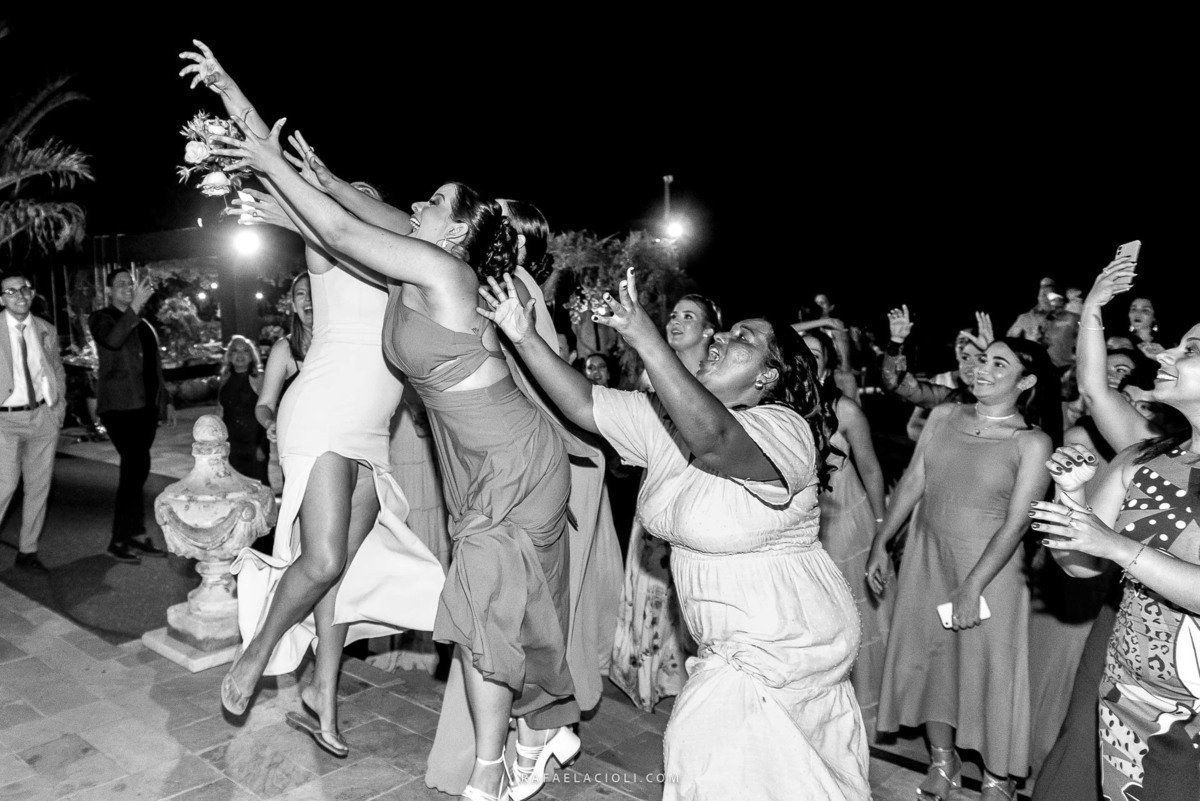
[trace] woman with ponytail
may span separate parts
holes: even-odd
[[[535,331],[530,309],[516,294],[510,276],[503,287],[491,280],[480,313],[500,326],[545,392],[574,424],[605,437],[625,460],[646,468],[638,510],[649,534],[672,542],[672,570],[686,622],[700,647],[691,675],[677,700],[664,739],[665,775],[663,800],[707,798],[869,799],[867,743],[848,674],[860,640],[858,616],[844,579],[819,544],[817,488],[830,440],[812,356],[792,328],[759,319],[744,320],[716,337],[695,377],[684,366],[639,304],[632,271],[617,297],[606,297],[609,312],[592,319],[617,331],[642,359],[657,391],[654,396],[593,386],[563,362]]]
[[[444,183],[427,199],[413,204],[407,233],[381,228],[357,217],[294,170],[283,154],[278,140],[284,119],[267,132],[237,119],[245,139],[220,138],[227,148],[218,151],[255,170],[280,197],[283,208],[308,227],[328,253],[380,275],[387,282],[388,302],[383,325],[383,354],[406,375],[426,406],[451,520],[452,562],[436,612],[434,639],[458,647],[474,729],[475,763],[462,797],[478,801],[527,798],[541,788],[550,755],[565,764],[578,754],[581,743],[570,727],[580,719],[566,653],[569,606],[567,533],[570,474],[566,448],[548,419],[521,393],[501,352],[497,332],[475,313],[475,297],[482,280],[498,278],[516,267],[517,237],[498,204],[461,183]],[[517,757],[511,787],[503,757],[510,716],[517,719]],[[315,170],[311,146],[297,162]]]
[[[1030,762],[1030,685],[1028,632],[1031,601],[1019,546],[1030,522],[1030,504],[1043,498],[1050,482],[1043,466],[1061,435],[1061,410],[1057,374],[1043,345],[1005,337],[990,344],[975,371],[974,404],[942,404],[932,412],[874,539],[866,577],[876,595],[888,593],[893,571],[886,545],[920,502],[906,545],[886,654],[877,728],[880,732],[924,724],[931,751],[931,767],[918,789],[919,799],[945,801],[961,784],[962,764],[957,747],[980,752],[985,768],[981,798],[985,801],[1015,800],[1014,777],[1026,776]],[[937,607],[952,603],[948,627],[944,627]],[[985,599],[992,616],[984,620],[980,610]]]
[[[864,574],[874,535],[884,516],[884,477],[872,443],[869,421],[857,403],[844,395],[835,380],[839,356],[833,340],[824,331],[811,330],[801,336],[815,359],[825,419],[832,425],[829,486],[820,493],[820,541],[847,580],[859,610],[862,632],[860,651],[851,673],[851,678],[869,736],[873,734],[892,607],[891,598],[877,598],[869,591]]]

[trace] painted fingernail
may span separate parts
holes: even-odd
[[[1036,522],[1032,524],[1032,528],[1036,529],[1040,529],[1042,526],[1042,524]]]
[[[1037,504],[1037,502],[1035,501],[1030,503],[1030,507],[1032,508],[1036,508]]]
[[[598,322],[599,318],[600,319],[598,315],[593,315],[592,317],[592,321],[594,322]]]
[[[1034,517],[1036,516],[1036,512],[1035,511],[1031,511],[1028,513],[1030,517]]]

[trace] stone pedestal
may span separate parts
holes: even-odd
[[[232,661],[240,640],[237,617],[236,582],[228,570],[239,551],[267,532],[277,517],[271,489],[234,471],[228,463],[229,448],[227,430],[218,416],[206,415],[198,419],[193,429],[195,466],[186,478],[168,486],[155,502],[155,515],[171,552],[198,560],[197,568],[202,583],[188,594],[188,600],[167,609],[167,626],[144,634],[141,641],[149,648],[195,672]]]

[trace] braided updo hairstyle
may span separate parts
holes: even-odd
[[[825,397],[821,390],[815,359],[799,333],[783,320],[768,318],[773,331],[768,343],[767,366],[775,368],[779,373],[779,378],[765,389],[760,403],[786,406],[799,414],[808,424],[812,433],[816,450],[818,479],[821,488],[828,489],[830,470],[826,460],[831,451],[831,437],[838,427],[834,404]]]
[[[553,272],[554,258],[548,251],[550,231],[548,223],[541,211],[532,203],[510,199],[499,199],[500,203],[508,220],[518,235],[524,236],[525,257],[520,263],[539,285],[543,284]]]
[[[516,232],[504,217],[499,203],[481,196],[478,192],[459,182],[449,182],[456,190],[450,209],[450,219],[467,225],[468,230],[462,241],[457,243],[462,252],[464,259],[473,269],[480,281],[484,283],[489,276],[501,281],[503,275],[513,271],[517,264],[517,247]]]

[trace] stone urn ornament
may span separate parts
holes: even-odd
[[[218,416],[203,415],[194,423],[192,452],[196,462],[187,477],[168,486],[154,501],[155,518],[162,529],[170,552],[196,560],[202,583],[188,594],[188,601],[167,608],[167,626],[143,634],[142,641],[148,648],[195,672],[232,661],[240,641],[235,580],[229,568],[240,551],[268,532],[276,520],[277,512],[272,489],[233,470],[228,461],[230,450],[226,426]]]

